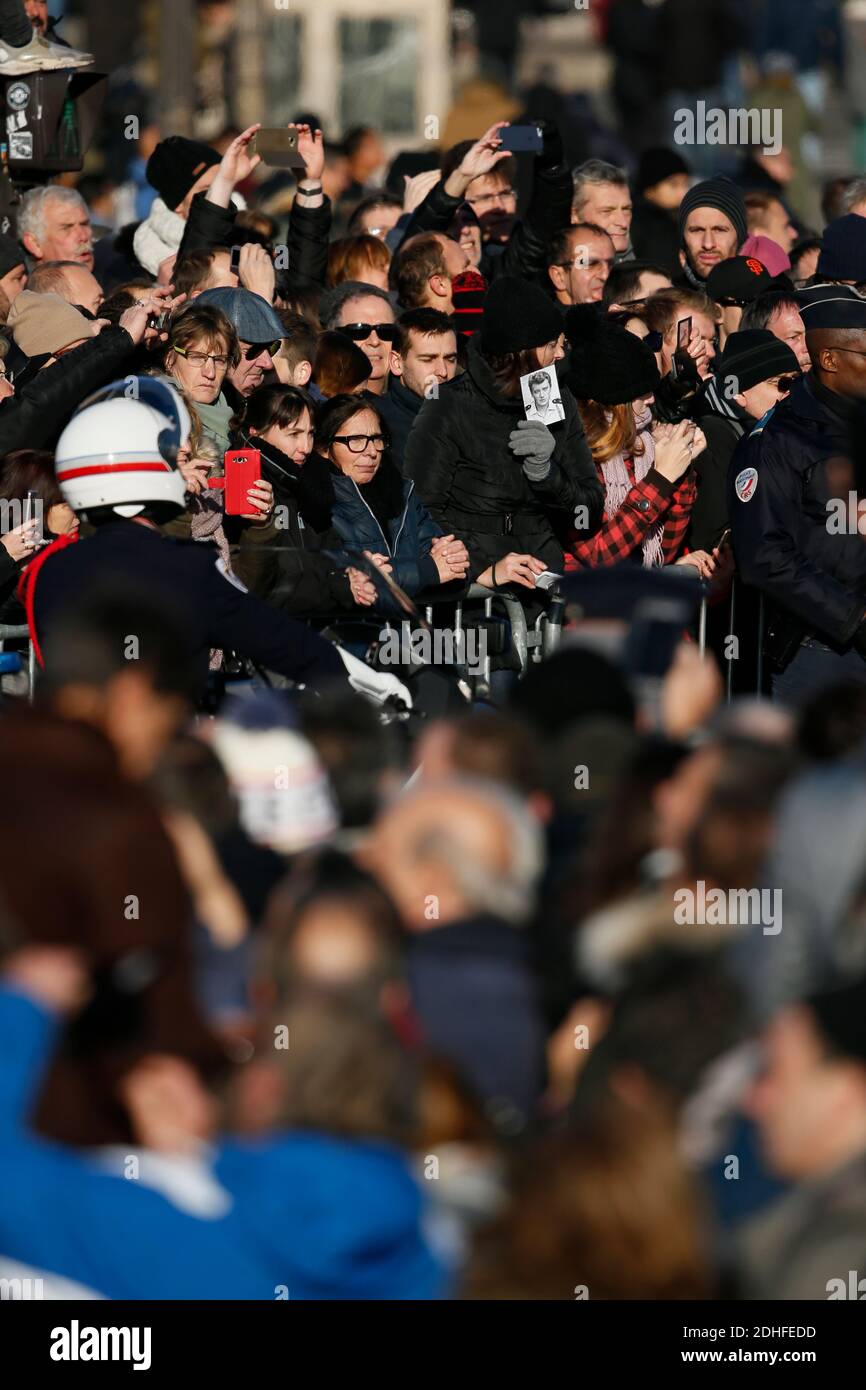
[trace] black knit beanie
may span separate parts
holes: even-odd
[[[149,159],[146,168],[147,180],[170,210],[175,210],[200,176],[214,164],[219,164],[221,158],[217,151],[205,143],[180,136],[170,136],[158,144]]]
[[[751,329],[732,333],[727,339],[724,351],[714,364],[715,375],[721,380],[733,377],[737,383],[737,393],[750,389],[754,386],[775,376],[800,373],[800,367],[795,354],[788,344],[777,338],[768,330]]]
[[[483,323],[480,336],[481,351],[487,356],[497,356],[542,346],[558,338],[563,331],[563,322],[561,312],[555,303],[539,286],[528,280],[514,276],[500,276],[495,279],[484,300]]]
[[[666,147],[654,147],[641,152],[634,180],[634,186],[637,193],[642,193],[647,189],[654,187],[668,178],[681,174],[690,174],[691,170],[681,155],[674,150]]]
[[[573,394],[583,400],[593,400],[605,405],[623,404],[653,393],[658,385],[660,376],[654,355],[642,340],[617,323],[611,322],[594,304],[570,307],[565,316],[565,331],[571,348],[569,372],[566,381]]]
[[[748,234],[746,209],[742,192],[727,176],[722,175],[703,181],[692,187],[685,195],[680,205],[678,214],[680,238],[682,242],[684,229],[689,214],[699,207],[708,207],[720,210],[731,222],[737,233],[737,248],[744,242]]]

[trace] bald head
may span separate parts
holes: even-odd
[[[396,903],[406,927],[420,931],[483,912],[496,914],[516,924],[524,920],[531,906],[533,887],[541,867],[541,837],[539,827],[518,798],[486,781],[454,778],[423,786],[393,802],[375,826],[368,853],[371,866]]]

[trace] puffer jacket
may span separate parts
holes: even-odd
[[[564,542],[579,506],[586,508],[586,535],[594,534],[601,522],[605,497],[584,434],[575,399],[565,387],[561,394],[566,419],[552,428],[557,439],[546,478],[531,483],[509,445],[509,436],[525,413],[520,395],[511,399],[502,395],[491,369],[474,338],[469,343],[467,372],[441,387],[437,398],[425,400],[408,438],[403,473],[416,482],[421,499],[446,533],[453,533],[465,542],[470,554],[470,575],[473,579],[510,552],[533,554],[554,572],[562,572]]]
[[[439,583],[438,570],[429,553],[432,540],[443,533],[419,498],[414,482],[399,477],[396,487],[397,506],[382,525],[364,494],[367,489],[360,488],[350,477],[332,472],[334,498],[331,518],[333,529],[348,549],[388,554],[392,565],[392,579],[411,596]],[[393,463],[383,460],[382,467],[396,469]],[[382,607],[391,607],[383,601]]]

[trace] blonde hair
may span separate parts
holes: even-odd
[[[580,400],[578,404],[587,440],[595,463],[601,465],[620,453],[629,456],[640,456],[644,451],[643,442],[640,438],[632,404],[628,402],[611,406],[606,406],[596,401]]]

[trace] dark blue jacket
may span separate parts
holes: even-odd
[[[393,566],[392,579],[411,596],[440,582],[438,572],[429,552],[433,539],[444,533],[417,496],[414,482],[407,480],[402,481],[403,508],[400,513],[388,519],[386,534],[354,481],[342,474],[333,477],[334,500],[330,522],[348,548],[389,554]]]
[[[837,533],[828,504],[835,491],[828,479],[828,463],[851,453],[846,403],[806,376],[795,384],[788,398],[763,417],[735,448],[728,474],[728,496],[734,551],[740,575],[800,622],[806,633],[814,633],[827,642],[844,647],[851,641],[866,607],[866,546],[861,535]]]
[[[418,395],[403,383],[401,379],[392,375],[390,381],[388,390],[378,400],[380,411],[388,426],[391,438],[391,454],[400,471],[403,471],[404,456],[409,433],[424,402],[424,398]]]

